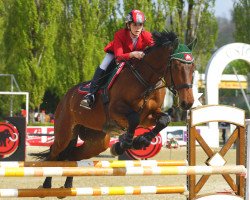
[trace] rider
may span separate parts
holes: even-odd
[[[114,36],[114,40],[109,43],[103,50],[107,53],[100,66],[96,70],[90,85],[89,93],[86,95],[84,97],[80,104],[80,106],[90,109],[93,107],[95,100],[95,94],[101,86],[102,76],[104,75],[105,71],[110,63],[114,58],[119,62],[123,60],[128,60],[132,58],[142,59],[144,55],[143,50],[148,46],[153,46],[153,41],[151,33],[143,29],[144,24],[146,19],[144,13],[139,10],[132,10],[127,16],[125,21],[126,27],[116,32]]]

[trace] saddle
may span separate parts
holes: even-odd
[[[99,89],[97,93],[102,95],[104,100],[105,99],[107,99],[107,91],[112,87],[116,79],[117,78],[124,67],[125,65],[125,63],[123,62],[117,65],[114,58],[109,65],[103,77],[102,76],[103,80],[102,85]],[[81,95],[85,95],[90,92],[89,91],[91,81],[87,81],[89,82],[84,82],[79,85],[78,89],[78,93],[83,94]],[[103,102],[107,104],[106,100]]]

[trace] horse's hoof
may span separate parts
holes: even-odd
[[[129,141],[121,141],[120,144],[120,148],[125,150],[130,149],[133,147],[133,140]]]
[[[66,196],[60,196],[62,197],[59,196],[56,198],[61,199],[66,198]],[[63,186],[61,187],[59,188],[66,188]]]
[[[56,197],[59,199],[67,198],[65,197],[67,196],[64,196],[60,197]]]
[[[133,149],[138,149],[136,150],[141,149],[147,147],[151,144],[151,142],[147,137],[141,136],[136,137],[133,141]]]
[[[124,149],[122,150],[124,151],[128,149],[131,149],[133,144],[133,137],[129,136],[131,135],[125,134],[119,137],[120,149]]]
[[[118,143],[113,144],[110,149],[110,153],[114,156],[122,155],[125,151],[123,148],[121,148],[120,142],[116,142]]]

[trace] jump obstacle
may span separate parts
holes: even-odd
[[[210,106],[203,106],[190,110],[188,121],[188,133],[187,154],[188,164],[184,161],[154,161],[150,160],[144,161],[91,161],[69,162],[44,162],[39,163],[33,162],[0,162],[0,177],[43,176],[110,176],[151,175],[187,175],[187,188],[184,186],[138,186],[116,187],[97,187],[93,188],[89,187],[83,188],[58,189],[54,188],[50,189],[0,189],[0,197],[22,197],[71,196],[78,196],[82,195],[86,196],[111,195],[158,194],[183,193],[187,190],[189,194],[188,199],[191,200],[197,198],[200,191],[210,176],[214,174],[221,174],[237,196],[245,198],[245,177],[242,175],[247,173],[245,166],[246,158],[245,151],[246,141],[245,114],[243,110],[227,106],[212,105]],[[196,130],[197,125],[208,122],[227,122],[236,126],[234,132],[220,151],[215,152],[206,144],[201,135]],[[196,166],[196,145],[197,141],[209,158],[204,162],[207,166]],[[227,152],[234,143],[236,143],[236,165],[230,166],[226,164],[224,157]],[[236,184],[234,180],[229,174],[236,174]],[[203,175],[197,183],[196,179],[196,175]]]
[[[196,166],[196,143],[198,143],[204,151],[209,158],[203,163],[207,164],[205,165],[222,167],[227,163],[224,157],[230,148],[235,142],[236,146],[236,166],[241,165],[246,166],[246,143],[247,139],[246,136],[245,111],[232,106],[212,105],[205,106],[201,106],[191,110],[188,116],[188,123],[187,127],[188,131],[187,154],[187,159],[190,166]],[[236,127],[226,143],[219,151],[213,151],[207,144],[201,135],[197,131],[196,126],[205,123],[211,124],[211,122],[214,123],[222,122],[226,122],[235,126]],[[196,182],[196,175],[187,176],[187,184],[189,192],[189,199],[194,199],[210,177],[210,175],[204,175]],[[236,174],[236,183],[234,180],[229,174],[221,174],[226,181],[232,190],[237,195],[241,197],[245,197],[245,177]],[[246,200],[249,200],[249,197],[246,197]]]
[[[188,164],[187,160],[126,160],[120,161],[122,160],[106,161],[91,161],[85,160],[83,161],[66,161],[68,162],[62,161],[54,161],[34,162],[18,162],[14,161],[4,162],[0,162],[0,167],[55,167],[53,166],[60,167],[99,167],[104,168],[109,167],[113,168],[120,167],[146,167],[167,166],[187,166]]]
[[[0,189],[0,197],[49,197],[47,196],[54,197],[77,196],[100,196],[123,195],[129,195],[152,194],[164,194],[183,193],[187,190],[185,186],[136,186],[130,187],[132,186],[129,186],[125,187],[100,187],[70,188],[56,188],[46,189],[42,188],[34,189]]]
[[[144,167],[110,168],[106,168],[84,167],[86,168],[78,167],[19,167],[15,168],[15,167],[4,168],[0,169],[0,177],[35,177],[58,176],[122,176],[141,175],[145,176],[154,175],[201,175],[224,174],[246,174],[246,169],[243,165],[233,166],[178,166],[156,167]]]

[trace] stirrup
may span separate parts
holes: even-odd
[[[95,99],[94,94],[86,94],[88,95],[84,96],[84,99],[80,102],[80,106],[90,110],[90,108],[91,110],[94,104]]]

